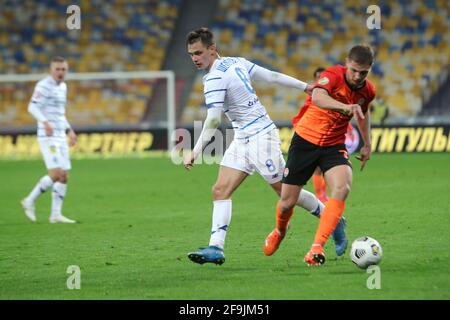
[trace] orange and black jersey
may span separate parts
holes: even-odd
[[[316,145],[323,146],[328,146],[345,143],[345,135],[347,131],[348,124],[351,119],[349,115],[339,110],[334,110],[321,108],[313,104],[310,95],[297,116],[293,118],[293,125],[297,134],[306,140]],[[359,104],[364,114],[368,109],[369,104],[374,98],[376,93],[375,86],[367,79],[361,88],[354,90],[349,86],[345,78],[347,68],[341,65],[337,65],[324,70],[313,87],[325,89],[332,98],[344,104]]]

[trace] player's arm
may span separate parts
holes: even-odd
[[[208,109],[207,114],[200,136],[197,141],[194,147],[193,151],[187,154],[184,159],[184,165],[187,170],[190,170],[193,166],[195,160],[202,152],[205,147],[210,141],[214,135],[217,129],[221,122],[222,108],[216,107],[212,107]]]
[[[365,118],[363,119],[357,119],[357,122],[360,133],[364,143],[360,150],[360,155],[356,157],[357,159],[361,161],[361,171],[362,171],[366,163],[370,158],[371,154],[371,132],[370,113],[368,110],[370,109],[372,102],[371,102],[365,114]]]
[[[35,89],[32,97],[28,106],[28,111],[38,122],[42,122],[47,136],[53,136],[53,129],[48,120],[45,116],[41,111],[41,109],[45,102],[46,98],[46,93],[45,89],[38,84]]]
[[[310,93],[312,86],[302,81],[282,73],[277,72],[269,70],[258,65],[254,64],[250,72],[250,75],[252,79],[280,85],[295,88],[305,92]]]
[[[350,115],[350,116],[354,115],[357,120],[364,119],[364,115],[359,104],[344,104],[333,98],[329,95],[328,91],[324,89],[319,87],[314,87],[312,94],[312,103],[317,106],[324,109],[336,110],[336,109],[344,112]]]

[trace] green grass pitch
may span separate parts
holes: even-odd
[[[49,225],[50,193],[44,194],[37,205],[38,222],[34,224],[26,219],[19,205],[20,199],[28,193],[45,171],[43,161],[0,161],[0,299],[296,299],[450,299],[450,154],[374,154],[362,174],[356,159],[353,188],[345,212],[348,223],[347,231],[350,240],[367,234],[381,243],[385,254],[381,263],[381,289],[369,290],[366,284],[369,274],[353,265],[347,251],[343,257],[336,258],[332,239],[326,245],[327,262],[320,268],[307,267],[302,260],[313,239],[318,220],[297,207],[287,236],[278,252],[273,257],[265,257],[262,252],[264,239],[274,226],[275,193],[256,175],[248,178],[233,196],[233,216],[226,243],[226,262],[223,266],[195,264],[188,260],[187,253],[207,244],[209,240],[212,207],[210,191],[217,174],[218,165],[198,165],[189,173],[166,158],[90,160],[73,160],[70,184],[63,210],[66,215],[79,221],[76,225]],[[78,265],[81,271],[81,290],[68,290],[66,284],[69,265]]]

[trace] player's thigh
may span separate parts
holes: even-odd
[[[303,139],[296,134],[294,134],[290,146],[282,180],[283,184],[302,186],[306,184],[313,174],[318,164],[320,153],[319,147],[314,145]]]
[[[329,169],[325,172],[325,178],[326,182],[330,189],[331,197],[342,201],[346,199],[351,189],[352,183],[352,170],[350,166],[341,164],[333,167]]]
[[[245,179],[248,175],[246,172],[225,166],[219,166],[219,172],[215,183],[212,189],[213,196],[214,200],[219,200],[226,199],[230,198],[233,193]]]
[[[285,162],[281,150],[281,145],[278,133],[278,130],[271,130],[271,131],[249,142],[249,158],[255,169],[263,178],[268,183],[271,185],[281,181],[282,176],[285,166]]]
[[[280,205],[283,211],[288,210],[295,206],[298,200],[301,190],[303,186],[301,185],[292,185],[283,183],[282,185],[280,199]]]
[[[248,157],[248,153],[247,144],[243,143],[233,140],[232,142],[225,152],[222,160],[220,164],[222,166],[230,168],[247,173],[248,175],[252,175],[254,172],[254,168],[251,164]]]
[[[319,164],[321,169],[324,174],[326,182],[330,189],[331,193],[331,197],[340,199],[344,201],[350,191],[352,183],[352,167],[348,157],[348,153],[344,144],[339,145],[327,147],[322,149]]]

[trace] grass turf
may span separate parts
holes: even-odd
[[[450,215],[450,154],[375,154],[362,174],[355,163],[353,188],[346,209],[348,238],[352,240],[363,235],[372,236],[382,244],[384,255],[381,265],[381,289],[369,290],[365,284],[370,274],[352,265],[347,251],[343,257],[336,257],[332,240],[326,245],[327,261],[321,268],[309,268],[302,261],[313,239],[318,220],[297,207],[287,236],[278,252],[273,257],[265,257],[262,252],[263,241],[274,225],[275,193],[256,175],[248,178],[233,196],[233,216],[226,243],[226,263],[221,266],[195,264],[188,260],[186,253],[208,244],[212,209],[210,190],[217,173],[218,165],[197,165],[190,173],[164,158],[140,159],[74,160],[64,211],[65,215],[80,222],[75,225],[53,225],[48,223],[50,207],[50,191],[42,196],[37,205],[38,222],[34,224],[27,220],[21,210],[19,203],[46,171],[42,161],[0,161],[0,299],[340,299],[450,299]],[[81,268],[81,290],[67,290],[67,267],[75,264]]]

